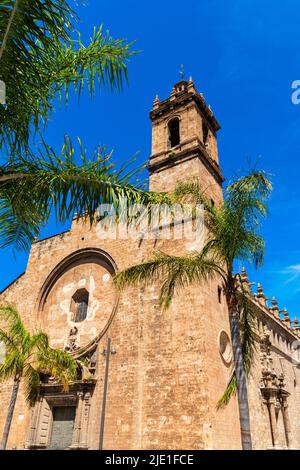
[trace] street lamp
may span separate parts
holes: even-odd
[[[113,347],[111,347],[111,340],[109,336],[108,338],[107,345],[107,349],[103,349],[102,355],[106,357],[105,375],[104,382],[103,397],[102,406],[102,410],[100,428],[100,437],[99,450],[103,450],[103,446],[104,426],[105,422],[106,402],[107,392],[108,378],[109,362],[110,354],[116,354],[116,349]]]

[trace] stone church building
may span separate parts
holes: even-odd
[[[118,295],[113,284],[113,275],[120,270],[150,258],[156,249],[172,254],[182,254],[192,249],[185,239],[109,239],[99,236],[95,225],[91,228],[77,218],[69,231],[33,243],[26,271],[2,292],[0,300],[14,303],[29,329],[41,328],[48,334],[53,347],[67,350],[84,361],[82,374],[66,393],[51,379],[43,384],[41,398],[31,410],[27,407],[22,387],[17,401],[8,443],[8,449],[98,449],[101,441],[103,449],[241,449],[241,441],[237,398],[233,398],[225,408],[217,410],[216,405],[224,391],[233,371],[233,363],[228,316],[225,299],[218,278],[200,286],[195,285],[175,294],[173,303],[167,311],[160,311],[158,300],[159,290],[157,285],[141,288],[127,288]],[[248,383],[252,441],[255,449],[300,448],[300,364],[295,353],[300,331],[297,319],[292,322],[287,311],[280,311],[275,298],[269,304],[260,285],[252,288],[244,269],[241,278],[259,315],[259,330],[255,360]],[[167,191],[174,189],[177,181],[196,177],[216,205],[222,200],[223,178],[217,151],[217,133],[220,127],[211,109],[190,79],[175,84],[169,97],[162,101],[156,98],[150,116],[152,127],[152,151],[149,163],[150,190]],[[13,383],[0,383],[0,433],[2,433]]]

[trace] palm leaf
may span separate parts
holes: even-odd
[[[115,284],[118,289],[122,289],[126,286],[140,284],[147,285],[159,280],[161,281],[160,298],[160,305],[164,308],[168,308],[173,297],[175,290],[180,290],[194,282],[201,282],[217,274],[222,275],[222,270],[213,260],[206,257],[206,252],[186,257],[171,256],[161,252],[157,252],[152,260],[129,268],[124,270],[117,275],[114,280]]]
[[[39,331],[34,334],[34,335],[31,336],[31,349],[35,349],[36,348],[39,350],[45,349],[46,350],[49,346],[49,340],[48,335],[41,331]]]
[[[7,352],[11,351],[12,350],[16,347],[16,344],[13,337],[2,329],[0,329],[0,343],[3,343]]]
[[[8,324],[9,336],[12,340],[13,343],[17,346],[24,346],[27,341],[28,341],[29,335],[28,331],[26,329],[16,308],[8,304],[9,305],[0,306],[0,315]]]
[[[158,199],[154,194],[143,190],[136,176],[140,168],[130,169],[123,167],[117,170],[111,162],[111,153],[107,153],[105,148],[97,148],[94,154],[89,159],[86,149],[79,145],[78,159],[82,162],[77,164],[74,154],[75,150],[70,139],[66,137],[61,153],[57,155],[53,149],[45,144],[38,155],[27,154],[23,157],[19,156],[0,168],[0,228],[1,248],[12,245],[19,249],[28,249],[31,243],[38,235],[40,230],[47,222],[54,207],[57,222],[64,222],[77,213],[93,223],[100,204],[112,204],[118,212],[120,201],[124,198],[133,203],[149,204]]]
[[[272,190],[272,184],[267,173],[261,170],[252,170],[246,175],[238,178],[229,185],[226,190],[229,199],[234,200],[239,194],[243,195],[247,194],[253,197],[258,200],[265,200],[270,194]]]
[[[53,102],[56,98],[63,99],[67,104],[70,87],[80,96],[83,87],[87,87],[92,97],[97,86],[107,86],[113,90],[122,88],[123,82],[127,80],[127,63],[134,52],[130,50],[132,45],[123,39],[113,39],[108,32],[103,32],[103,27],[95,29],[89,44],[83,45],[79,34],[77,38],[73,34],[73,26],[77,17],[67,1],[59,0],[7,0],[0,3],[0,56],[0,79],[6,83],[6,106],[0,106],[0,145],[6,144],[12,150],[20,151],[23,146],[27,147],[31,126],[34,132],[46,123],[53,108]]]
[[[6,354],[4,362],[0,366],[0,381],[4,381],[21,374],[24,366],[24,357],[22,353],[19,349],[15,348],[15,349]]]
[[[43,331],[38,331],[30,335],[22,321],[20,316],[16,308],[8,304],[0,307],[0,312],[1,320],[3,320],[4,326],[0,331],[0,341],[4,343],[6,350],[4,361],[0,365],[0,381],[19,378],[22,377],[25,385],[25,398],[31,407],[40,396],[41,374],[47,374],[56,378],[58,382],[62,384],[64,390],[68,390],[69,383],[77,379],[77,361],[67,353],[56,349],[50,348],[48,336]]]
[[[40,374],[32,365],[28,364],[27,364],[24,370],[24,374],[23,374],[25,386],[25,396],[26,400],[29,405],[30,406],[34,406],[34,405],[37,401],[39,399],[41,390],[40,387],[41,383]]]
[[[77,374],[77,362],[67,353],[56,349],[50,348],[46,348],[38,351],[36,355],[36,369],[41,373],[48,374],[55,378],[59,382],[63,385],[63,388],[66,392],[69,388],[69,383],[76,380]]]
[[[237,384],[235,372],[232,375],[230,380],[227,386],[225,391],[222,396],[219,400],[217,404],[217,410],[219,410],[228,405],[228,404],[230,400],[237,392]]]

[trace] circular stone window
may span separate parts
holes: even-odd
[[[218,337],[219,351],[222,358],[222,359],[226,365],[230,365],[232,361],[232,349],[230,339],[227,333],[223,330],[219,333]]]

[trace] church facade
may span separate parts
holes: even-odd
[[[146,288],[128,288],[119,294],[114,288],[113,276],[120,270],[151,258],[155,249],[171,254],[183,254],[197,248],[190,240],[163,237],[111,238],[99,235],[98,226],[89,227],[80,219],[75,219],[70,231],[33,243],[26,271],[1,293],[1,302],[10,302],[17,307],[27,327],[32,330],[40,328],[49,335],[51,345],[70,352],[83,361],[82,374],[66,393],[52,380],[43,383],[41,397],[33,408],[28,409],[22,386],[17,400],[7,449],[211,449],[241,449],[239,416],[236,396],[226,407],[218,410],[216,406],[232,374],[233,362],[227,306],[218,279],[192,286],[176,294],[169,310],[161,311],[158,300],[159,286],[155,284]],[[297,354],[300,331],[298,320],[291,321],[288,311],[280,311],[275,298],[269,303],[259,283],[254,295],[246,273],[243,269],[242,280],[260,320],[255,358],[248,384],[252,442],[255,449],[300,448],[300,365]],[[155,99],[150,115],[152,126],[152,151],[149,163],[150,189],[154,191],[171,191],[178,181],[196,178],[215,204],[221,203],[223,178],[218,158],[217,133],[220,127],[211,109],[190,79],[175,84],[169,97],[163,101]],[[13,383],[0,383],[0,434],[3,429]]]

